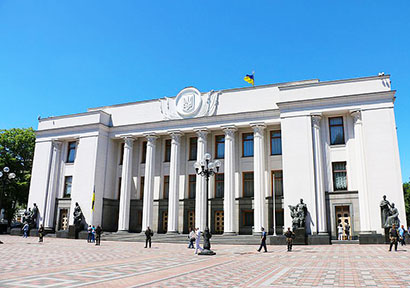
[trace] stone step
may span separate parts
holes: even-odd
[[[335,244],[339,245],[342,244],[359,244],[359,240],[331,240],[332,245]]]

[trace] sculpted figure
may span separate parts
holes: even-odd
[[[393,226],[394,224],[397,228],[398,227],[400,226],[400,222],[398,217],[399,213],[397,208],[395,208],[395,204],[393,202],[391,205],[390,215],[388,216],[384,227],[387,228],[389,228]]]
[[[80,227],[82,220],[83,214],[81,209],[77,201],[75,204],[75,208],[73,213],[74,219],[74,224],[76,227],[77,228],[82,228]]]
[[[305,223],[307,212],[307,207],[305,203],[303,203],[303,199],[300,199],[300,204],[299,202],[296,206],[297,211],[299,215],[299,226],[301,227],[305,227]]]
[[[32,215],[32,220],[34,224],[35,228],[37,226],[38,214],[38,208],[36,204],[36,203],[33,204]]]
[[[210,243],[210,239],[212,236],[209,231],[209,229],[207,226],[204,231],[203,237],[204,239],[204,243],[203,248],[206,250],[210,250],[211,246]]]
[[[288,207],[289,207],[292,220],[292,225],[293,229],[295,229],[299,227],[300,220],[299,218],[299,214],[296,209],[296,206],[288,205]]]
[[[388,200],[386,200],[386,194],[385,196],[384,194],[383,199],[380,204],[381,212],[381,219],[382,227],[385,227],[388,216],[389,218],[390,212],[390,204]]]

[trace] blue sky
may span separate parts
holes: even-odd
[[[37,127],[37,115],[44,117],[84,112],[87,108],[176,95],[183,87],[193,85],[202,91],[247,86],[242,77],[255,69],[256,84],[263,84],[315,78],[326,80],[375,75],[382,71],[391,75],[392,88],[397,90],[396,115],[400,153],[404,182],[410,178],[410,128],[408,112],[410,108],[410,6],[408,1],[394,1],[394,5],[384,1],[144,1],[0,1],[0,129],[16,127]]]

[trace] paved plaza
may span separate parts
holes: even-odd
[[[288,253],[285,246],[268,246],[269,253],[258,253],[255,246],[245,245],[213,245],[216,256],[195,256],[193,249],[188,249],[182,244],[153,243],[152,249],[144,249],[142,242],[118,242],[104,241],[100,247],[88,243],[84,240],[45,238],[45,243],[39,244],[34,237],[26,239],[16,236],[0,235],[0,239],[6,244],[0,245],[0,287],[151,287],[336,287],[410,287],[410,250],[399,248],[399,252],[388,252],[387,245],[358,245],[354,244],[325,246],[295,246],[293,252]]]

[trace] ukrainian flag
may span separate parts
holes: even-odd
[[[248,75],[248,73],[244,78],[245,81],[251,84],[252,84],[253,87],[254,85],[254,77],[253,73],[252,75]]]
[[[95,208],[95,186],[94,189],[92,197],[92,207],[91,208],[93,212]]]

